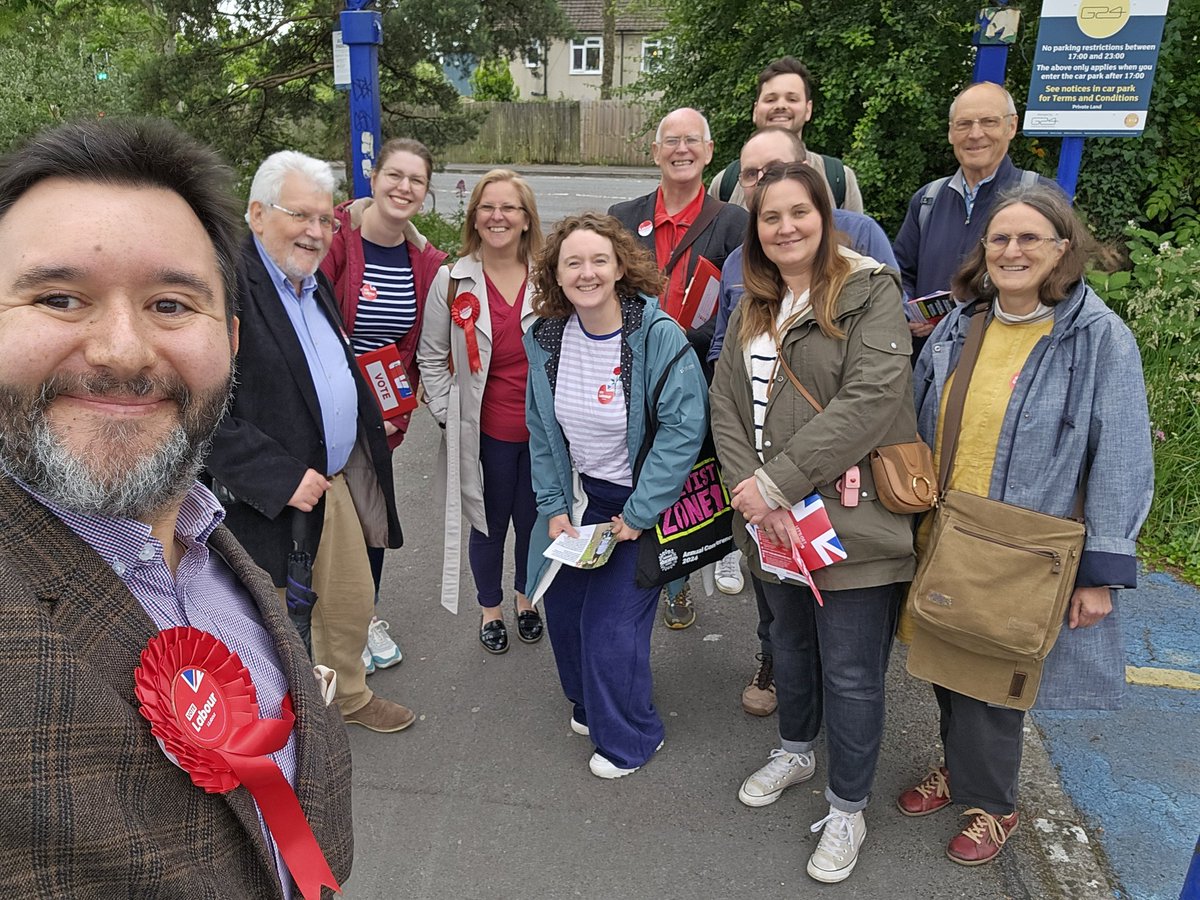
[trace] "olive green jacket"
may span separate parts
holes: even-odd
[[[717,363],[710,393],[712,429],[726,481],[730,488],[759,472],[793,505],[816,490],[823,496],[829,517],[847,553],[847,558],[813,573],[819,589],[843,590],[910,581],[915,569],[912,516],[892,514],[878,501],[867,456],[877,446],[914,441],[916,434],[915,412],[911,396],[910,337],[903,311],[897,272],[844,250],[855,268],[837,300],[836,324],[847,336],[833,340],[821,332],[810,309],[782,337],[782,353],[801,383],[825,408],[820,414],[789,382],[780,366],[770,393],[763,433],[763,463],[755,451],[752,393],[742,340],[737,339],[742,311],[740,304],[730,319],[728,340]],[[859,465],[862,485],[857,507],[842,507],[836,484],[849,466]],[[735,538],[757,577],[778,581],[761,570],[754,544],[743,526],[735,523]]]

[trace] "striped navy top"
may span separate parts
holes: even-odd
[[[356,355],[371,351],[400,340],[415,326],[417,318],[417,302],[412,268],[406,241],[394,247],[385,247],[363,239],[365,270],[351,340]]]
[[[779,349],[774,335],[768,332],[754,336],[745,347],[745,361],[752,388],[755,448],[760,459],[763,460],[763,435],[767,405],[769,400],[771,384],[777,373]],[[789,320],[801,315],[809,306],[809,291],[804,291],[798,299],[789,288],[783,297],[776,322],[776,330],[782,337],[782,330]]]

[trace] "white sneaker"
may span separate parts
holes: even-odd
[[[571,732],[583,736],[590,736],[590,730],[588,726],[579,722],[572,716],[570,723]]]
[[[598,777],[606,779],[615,779],[637,772],[640,766],[629,768],[620,768],[596,751],[589,760],[589,770]],[[655,752],[662,748],[664,742],[660,742]]]
[[[813,832],[823,831],[818,845],[807,863],[807,873],[816,880],[825,883],[835,883],[845,880],[852,872],[856,864],[859,850],[866,836],[865,818],[863,812],[847,813],[832,807],[825,818],[810,827]]]
[[[388,622],[373,617],[368,630],[367,641],[367,648],[372,658],[375,668],[388,668],[400,663],[403,659],[401,650],[396,642],[392,639],[388,633],[390,627]]]
[[[375,672],[376,668],[372,655],[368,647],[364,647],[362,654],[362,660],[366,671],[366,675],[370,675]]]
[[[771,750],[768,763],[745,779],[738,791],[738,799],[744,804],[751,807],[761,807],[773,803],[788,786],[810,780],[815,772],[815,759],[812,753],[792,753],[782,749]]]
[[[740,562],[742,555],[741,550],[734,550],[718,561],[715,568],[715,582],[718,589],[725,594],[732,595],[740,593],[744,587],[744,579],[740,567]]]

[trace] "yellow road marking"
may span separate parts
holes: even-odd
[[[1200,673],[1184,670],[1147,667],[1126,666],[1126,679],[1128,683],[1142,685],[1175,688],[1189,690],[1200,690]]]

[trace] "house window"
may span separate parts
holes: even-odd
[[[526,68],[532,69],[536,69],[541,65],[543,58],[542,46],[540,42],[535,42],[526,49],[524,64]]]
[[[645,73],[657,71],[662,65],[665,49],[664,40],[656,38],[643,38],[642,43],[641,71]]]
[[[597,35],[579,40],[571,40],[571,61],[570,74],[600,74],[602,67],[602,55],[603,51],[602,38]]]

